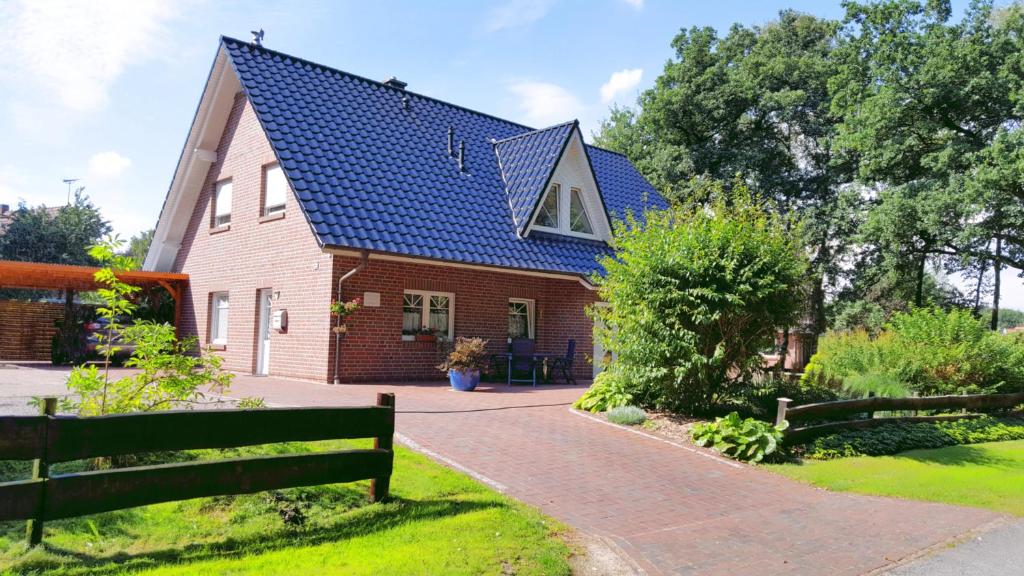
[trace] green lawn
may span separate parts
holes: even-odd
[[[834,490],[939,502],[983,508],[1024,516],[1024,441],[1008,441],[955,446],[936,449],[910,451],[891,456],[846,458],[824,461],[806,461],[801,465],[794,464],[774,465],[769,468],[790,477]]]
[[[414,452],[398,447],[392,485],[393,502],[376,505],[366,505],[368,483],[339,484],[232,497],[205,498],[150,506],[47,523],[44,548],[25,552],[23,523],[0,523],[0,574],[182,574],[439,574],[568,574],[569,548],[562,538],[564,526]],[[343,448],[350,445],[340,441],[311,444],[293,444],[238,450],[239,454],[296,452]],[[10,479],[12,468],[0,469],[0,480]],[[200,457],[227,456],[205,450]]]

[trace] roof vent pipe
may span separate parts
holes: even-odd
[[[408,110],[409,108],[409,98],[407,95],[403,95],[402,100],[402,106],[404,110]]]
[[[464,171],[465,149],[465,142],[460,140],[458,159],[460,173]]]
[[[452,126],[449,126],[447,136],[448,152],[449,156],[454,156],[454,130]]]

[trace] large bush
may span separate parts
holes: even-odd
[[[647,213],[643,223],[630,218],[614,227],[615,255],[602,261],[607,275],[597,280],[600,296],[610,305],[592,310],[606,327],[597,331],[606,349],[617,353],[612,369],[626,383],[638,402],[686,412],[703,412],[727,399],[761,362],[760,351],[772,346],[777,329],[796,322],[801,302],[800,288],[807,265],[798,241],[799,233],[790,223],[749,199],[750,194],[743,190],[705,204]]]
[[[944,394],[1010,392],[1024,390],[1024,338],[990,331],[983,322],[964,310],[919,309],[912,312],[895,314],[880,335],[874,338],[862,331],[828,333],[819,339],[818,351],[811,359],[803,377],[804,384],[831,384],[842,387],[849,395],[859,396],[871,393],[883,396],[929,395]]]

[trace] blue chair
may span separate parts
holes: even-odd
[[[560,370],[566,382],[575,385],[577,383],[573,375],[573,368],[575,356],[576,342],[573,338],[568,341],[567,351],[564,357],[555,358],[551,366],[551,370]]]
[[[535,342],[531,339],[514,339],[511,344],[510,352],[508,356],[508,364],[507,381],[509,385],[516,383],[529,383],[536,387],[537,381],[536,366],[536,362],[534,354],[535,348]],[[526,372],[530,373],[530,379],[518,379],[513,376],[517,372],[522,373]]]

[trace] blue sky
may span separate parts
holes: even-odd
[[[578,118],[589,135],[613,103],[632,104],[640,91],[650,86],[672,54],[670,41],[680,28],[708,25],[724,31],[735,21],[750,25],[768,22],[786,7],[826,17],[842,17],[839,1],[523,0],[408,2],[386,1],[367,2],[329,1],[277,2],[110,0],[4,0],[0,5],[0,169],[0,203],[61,204],[68,193],[62,178],[77,177],[122,237],[154,226],[221,34],[247,39],[251,29],[264,28],[268,47],[381,81],[393,75],[409,83],[408,89],[538,127]],[[1024,309],[1024,284],[1008,274],[1006,283],[1013,305]],[[964,8],[965,0],[954,3],[958,12]]]

